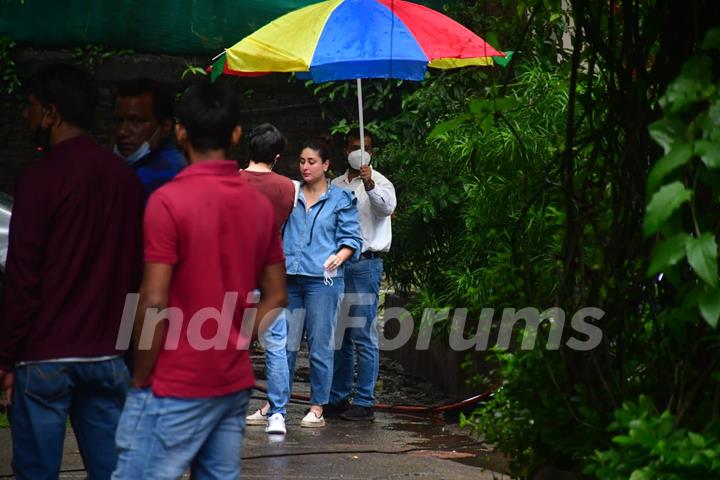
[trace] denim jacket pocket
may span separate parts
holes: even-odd
[[[44,363],[32,364],[27,366],[27,382],[25,392],[27,395],[43,402],[51,402],[70,394],[70,385],[67,368],[63,363],[51,363]]]

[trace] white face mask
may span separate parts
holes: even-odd
[[[148,142],[146,141],[141,144],[141,145],[136,151],[127,156],[123,156],[119,151],[116,144],[113,148],[113,152],[117,155],[124,159],[128,165],[132,165],[145,156],[150,153],[151,150]]]
[[[148,141],[143,142],[138,149],[134,152],[127,156],[123,156],[119,151],[116,144],[113,148],[113,152],[117,155],[124,159],[128,165],[132,165],[142,158],[147,155],[151,152],[149,141],[153,140],[160,130],[159,125],[154,131]]]
[[[334,282],[333,283],[333,278],[337,277],[338,273],[338,269],[332,270],[323,269],[324,281],[324,285],[328,286],[332,286]]]
[[[349,153],[347,159],[349,164],[351,168],[355,170],[359,170],[364,165],[369,165],[371,158],[370,152],[364,151],[365,155],[363,159],[362,155],[362,151],[359,149],[353,151]]]

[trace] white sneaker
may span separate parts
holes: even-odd
[[[286,434],[287,430],[286,429],[284,416],[280,413],[276,413],[268,417],[266,429],[265,427],[265,432],[269,434]]]
[[[302,420],[300,424],[301,427],[312,428],[317,428],[325,426],[325,421],[323,416],[321,414],[318,418],[314,412],[310,411]]]
[[[252,414],[247,416],[246,417],[246,425],[266,425],[268,421],[268,415],[262,413],[262,409],[259,409]]]

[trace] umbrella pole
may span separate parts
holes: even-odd
[[[359,119],[359,131],[361,151],[361,157],[363,164],[365,157],[365,141],[364,126],[363,105],[362,84],[360,78],[356,78],[357,92],[358,103]]]

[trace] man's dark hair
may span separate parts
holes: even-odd
[[[269,165],[274,162],[276,155],[281,154],[286,147],[287,141],[281,132],[273,125],[268,123],[264,123],[254,128],[249,135],[249,152],[250,160],[257,162],[262,162]]]
[[[148,78],[141,77],[123,82],[119,84],[116,97],[138,97],[147,94],[151,95],[153,106],[153,112],[156,122],[160,123],[168,119],[173,120],[174,116],[175,91],[171,85],[167,83],[158,81]]]
[[[187,131],[188,138],[194,149],[199,151],[216,150],[220,149],[226,150],[230,147],[233,130],[240,124],[241,116],[241,107],[240,98],[231,88],[214,83],[201,83],[189,87],[183,95],[177,107],[177,115],[178,121]]]
[[[360,139],[360,136],[359,131],[353,130],[352,130],[346,135],[345,142],[345,146],[349,146],[351,138],[352,139]],[[375,139],[372,133],[367,130],[364,130],[364,136],[369,138],[372,140],[371,141]]]
[[[34,73],[25,86],[26,95],[33,95],[42,106],[55,106],[63,121],[86,130],[90,130],[94,123],[97,98],[97,92],[94,79],[88,72],[79,67],[67,64],[55,63],[43,67]]]

